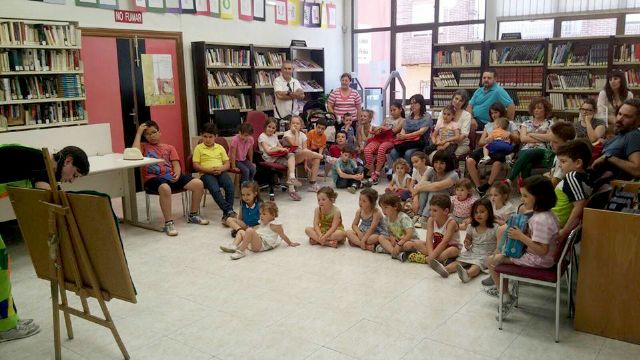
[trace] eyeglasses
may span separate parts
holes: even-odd
[[[583,108],[580,108],[580,111],[589,113],[593,113],[594,111],[595,110]]]

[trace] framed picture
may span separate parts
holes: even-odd
[[[288,24],[287,13],[288,12],[287,7],[287,0],[276,0],[274,8],[275,10],[275,23],[284,25]]]
[[[259,21],[265,21],[266,19],[265,14],[266,10],[265,6],[265,0],[253,0],[253,19]]]
[[[239,19],[243,20],[250,21],[253,19],[253,4],[252,0],[238,0],[238,15]]]

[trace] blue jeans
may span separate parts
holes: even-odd
[[[233,183],[227,174],[224,172],[219,175],[205,174],[201,177],[205,187],[208,189],[216,203],[225,215],[233,211],[234,195],[234,188]],[[220,188],[224,189],[225,194],[223,198]]]
[[[357,188],[359,187],[361,182],[359,180],[342,178],[338,176],[335,181],[336,188],[347,188],[353,186]],[[354,171],[344,170],[343,171],[345,174],[354,175],[360,174],[364,172],[364,168],[362,166],[358,166]]]
[[[256,165],[251,162],[250,160],[246,159],[247,160],[240,161],[236,160],[236,167],[240,170],[241,174],[241,183],[244,183],[246,181],[251,181],[253,180],[256,173]]]
[[[388,155],[388,159],[387,163],[389,169],[392,165],[395,160],[401,157],[401,154],[394,147],[390,152]],[[410,166],[411,166],[411,158],[412,154],[418,151],[422,150],[422,148],[413,148],[405,151],[402,157],[407,161]]]

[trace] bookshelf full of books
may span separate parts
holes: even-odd
[[[325,93],[324,48],[319,48],[296,46],[290,46],[290,57],[294,64],[294,77],[299,80],[302,87],[305,93],[305,101],[297,101],[301,111],[306,100],[311,100],[319,98]]]
[[[64,22],[35,21],[0,18],[0,131],[26,130],[47,127],[75,125],[88,123],[88,117],[85,108],[85,96],[82,64],[80,54],[80,32],[75,23]]]
[[[253,67],[255,83],[253,97],[256,110],[266,112],[270,114],[274,109],[274,99],[273,82],[280,74],[283,62],[290,58],[290,52],[288,47],[264,46],[253,45],[254,63]]]
[[[625,78],[630,89],[636,96],[640,95],[640,38],[636,35],[630,35],[628,36],[616,36],[614,40],[613,60],[613,67],[622,70],[625,74]]]
[[[450,103],[452,97],[454,92],[459,89],[465,89],[470,92],[478,88],[481,78],[481,70],[483,66],[483,42],[466,42],[464,43],[436,44],[433,47],[431,83],[432,109],[438,110]]]

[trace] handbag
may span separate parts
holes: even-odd
[[[506,223],[507,227],[504,232],[498,248],[503,255],[513,258],[520,258],[524,254],[525,246],[521,241],[514,239],[508,237],[508,228],[514,227],[519,229],[524,232],[525,232],[527,225],[532,213],[527,213],[525,214],[514,214],[508,218]]]
[[[398,145],[407,142],[415,142],[420,141],[421,136],[419,135],[415,135],[417,136],[412,136],[407,138],[401,139],[394,138],[393,143],[395,145]]]

